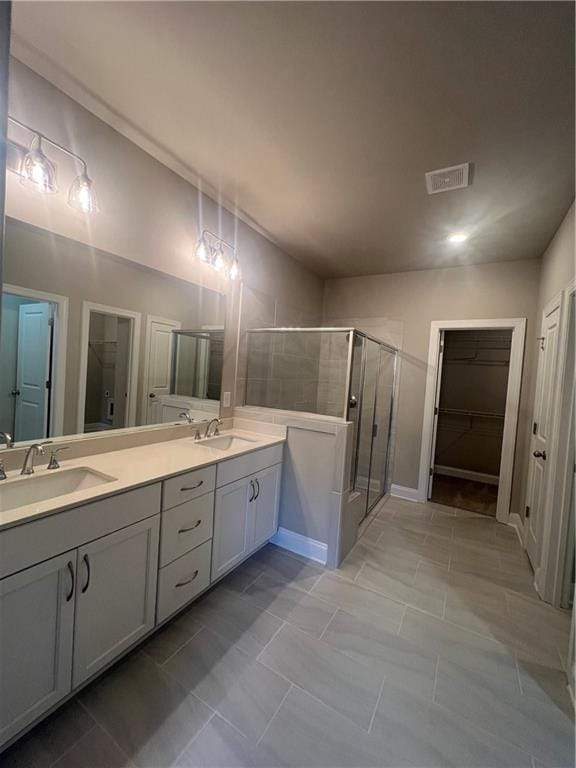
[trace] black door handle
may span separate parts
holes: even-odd
[[[88,554],[83,555],[83,561],[85,565],[86,569],[86,581],[81,591],[83,595],[87,590],[90,584],[91,575],[91,571],[89,559]]]
[[[540,451],[537,450],[533,452],[533,456],[536,458],[541,458],[544,460],[548,459],[547,458],[546,450]]]

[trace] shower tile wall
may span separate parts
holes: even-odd
[[[320,363],[316,407],[317,412],[326,415],[344,417],[344,400],[346,389],[346,385],[348,354],[348,334],[342,333],[323,333],[320,348]]]
[[[321,313],[273,297],[250,288],[245,288],[243,293],[238,356],[238,371],[236,393],[236,403],[305,411],[315,411],[318,377],[320,336],[315,334],[302,341],[296,334],[246,334],[249,328],[291,327],[314,327],[320,325]]]

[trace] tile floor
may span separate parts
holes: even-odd
[[[420,505],[389,498],[377,511],[352,553],[336,573],[269,545],[251,558],[161,632],[115,666],[0,757],[3,768],[172,768],[247,766],[350,767],[373,766],[567,768],[574,764],[573,717],[562,664],[569,636],[569,615],[540,603],[532,587],[532,573],[514,531],[486,517],[434,504]]]

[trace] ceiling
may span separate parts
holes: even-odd
[[[282,248],[322,277],[348,276],[535,257],[541,255],[574,197],[574,4],[566,2],[256,2],[23,2],[13,4],[14,51],[39,51],[34,68],[47,77],[57,69],[74,77],[86,90],[209,183],[225,200],[232,201]],[[425,191],[424,172],[468,161],[473,163],[473,182],[467,189],[430,196]],[[447,244],[447,234],[459,230],[471,235],[464,245]]]

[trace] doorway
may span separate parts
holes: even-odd
[[[0,371],[0,430],[10,433],[15,442],[38,440],[62,434],[63,385],[64,381],[66,338],[67,298],[14,286],[4,285],[2,297],[2,316],[0,346],[3,351],[3,359]]]
[[[172,369],[173,353],[175,339],[174,332],[182,328],[180,322],[160,317],[149,315],[146,324],[146,333],[142,413],[144,424],[154,424],[162,421],[161,414],[161,396],[170,394],[170,385]]]
[[[435,502],[494,517],[496,514],[512,334],[510,329],[480,329],[476,330],[442,330],[438,385],[438,404],[435,410],[436,430],[433,471],[430,477],[429,498]]]
[[[80,365],[80,380],[78,402],[78,433],[100,432],[136,425],[136,405],[140,328],[140,314],[117,308],[83,302]]]
[[[418,496],[421,501],[432,499],[440,503],[494,516],[501,522],[508,523],[510,504],[526,320],[522,319],[435,321],[431,326],[421,453]]]

